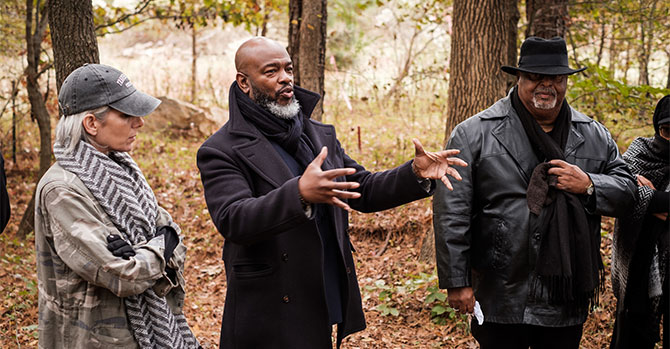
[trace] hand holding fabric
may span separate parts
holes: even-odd
[[[575,194],[585,194],[591,182],[590,177],[579,167],[562,160],[555,159],[548,162],[553,166],[547,172],[548,174],[557,176],[557,181],[556,188],[562,190]]]
[[[426,152],[421,143],[416,139],[412,139],[415,146],[415,157],[412,166],[414,172],[419,178],[437,179],[441,180],[449,190],[454,190],[447,176],[448,175],[460,181],[462,179],[460,175],[452,166],[469,166],[466,162],[458,158],[452,157],[461,152],[456,149],[449,149],[437,152]]]
[[[340,199],[355,199],[360,197],[360,193],[356,192],[349,192],[346,190],[358,188],[360,184],[356,182],[338,182],[333,179],[339,177],[354,174],[356,169],[350,168],[340,168],[323,171],[321,167],[327,156],[328,151],[325,145],[319,154],[307,167],[298,182],[299,192],[303,200],[309,203],[327,203],[341,208],[350,211],[350,206]]]
[[[107,248],[113,255],[117,257],[121,257],[124,259],[128,260],[130,256],[135,256],[135,252],[133,248],[125,240],[121,238],[121,236],[114,234],[110,234],[112,235],[107,236],[107,241],[108,243]]]

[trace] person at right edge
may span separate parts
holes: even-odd
[[[670,202],[670,169],[669,165],[670,125],[670,95],[666,95],[658,102],[652,119],[655,132],[653,137],[635,139],[623,156],[630,170],[636,175],[638,184],[634,208],[629,215],[619,217],[615,225],[612,264],[612,284],[617,303],[616,319],[610,347],[614,349],[627,348],[645,349],[654,348],[659,339],[659,324],[663,316],[663,348],[669,348],[670,327],[668,323],[670,308],[668,292],[670,244],[669,240],[670,228],[668,217]]]
[[[503,66],[502,71],[517,76],[517,84],[504,99],[455,126],[446,148],[461,149],[460,157],[471,166],[458,171],[464,180],[454,184],[454,191],[448,194],[438,187],[434,197],[434,218],[439,286],[448,289],[448,303],[460,312],[471,313],[478,301],[484,316],[483,324],[472,321],[472,334],[482,348],[579,348],[584,323],[590,310],[597,302],[602,280],[603,264],[599,253],[601,215],[616,216],[623,214],[632,206],[635,187],[634,178],[628,169],[607,129],[602,125],[570,107],[565,98],[568,76],[584,70],[569,68],[565,41],[559,37],[548,39],[529,37],[522,43],[518,67]]]

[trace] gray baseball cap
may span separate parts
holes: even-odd
[[[109,106],[125,114],[132,116],[145,116],[157,108],[161,101],[136,89],[125,74],[110,66],[99,64],[85,64],[72,72],[64,81],[60,89],[58,99],[61,112],[66,116],[75,114],[105,106]]]

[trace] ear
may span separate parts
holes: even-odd
[[[92,114],[86,114],[82,120],[82,124],[85,130],[88,134],[92,136],[96,136],[98,131],[98,125],[99,127],[96,117]]]
[[[238,85],[243,92],[248,95],[250,94],[250,84],[247,76],[241,72],[237,72],[236,76],[236,80]]]

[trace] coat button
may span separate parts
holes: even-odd
[[[346,272],[347,274],[351,274],[351,268],[350,267],[346,267]]]
[[[281,256],[282,261],[287,262],[288,260],[288,255],[289,254],[286,253],[282,254],[282,258]]]
[[[535,240],[540,241],[541,237],[542,236],[538,233],[534,235]]]
[[[284,303],[289,303],[290,301],[290,299],[288,295],[284,295],[282,299]]]

